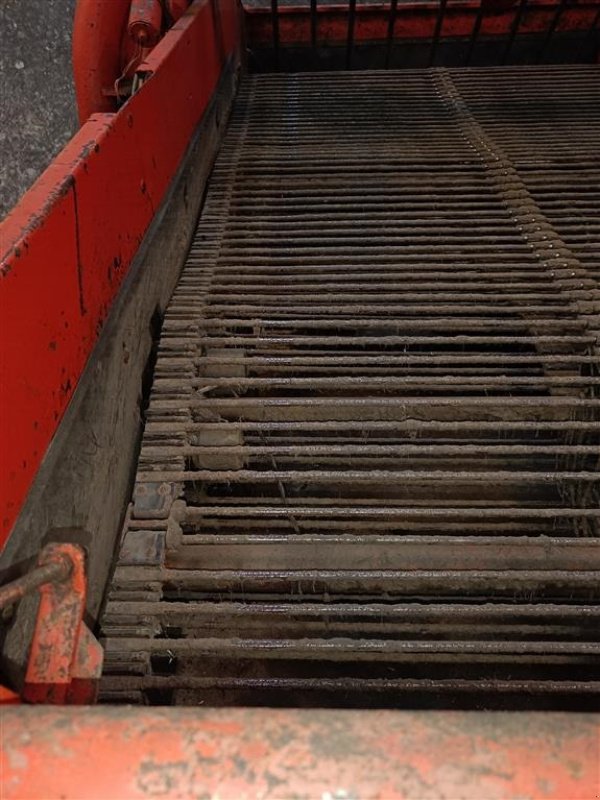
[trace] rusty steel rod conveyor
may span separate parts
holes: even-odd
[[[4,223],[6,323],[6,410],[11,416],[3,467],[6,478],[2,656],[7,797],[171,797],[588,798],[598,796],[600,645],[600,91],[597,1],[365,3],[114,2],[108,19],[97,0],[80,0],[73,49],[82,129]],[[88,788],[81,761],[91,740],[98,757],[111,763],[111,783]],[[103,49],[88,23],[124,35]],[[44,707],[92,702],[94,710]]]

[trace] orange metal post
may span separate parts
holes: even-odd
[[[116,98],[107,93],[122,72],[122,43],[127,23],[131,0],[78,0],[74,20],[72,52],[75,87],[80,123],[82,124],[94,113],[116,111]]]
[[[162,8],[159,0],[132,0],[128,24],[128,33],[131,39],[142,47],[146,48],[155,46],[160,38],[163,24],[162,13]]]

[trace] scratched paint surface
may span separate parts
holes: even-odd
[[[46,799],[91,800],[150,798],[264,800],[539,800],[594,800],[599,792],[600,717],[580,714],[285,710],[263,709],[138,709],[115,707],[73,709],[12,707],[4,710],[4,800]]]
[[[213,2],[198,0],[162,40],[141,68],[152,75],[143,87],[117,114],[94,114],[48,168],[0,227],[1,262],[0,267],[0,424],[2,440],[0,455],[0,548],[6,541],[45,453],[72,396],[82,372],[145,233],[161,203],[220,77],[224,57],[236,49],[240,29],[234,0],[221,3],[220,25],[215,18]],[[217,29],[223,34],[219,43]]]

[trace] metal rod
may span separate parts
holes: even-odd
[[[575,655],[591,657],[600,655],[600,643],[585,641],[526,641],[452,640],[448,641],[353,639],[340,637],[335,639],[283,639],[219,638],[215,636],[190,639],[173,638],[147,639],[137,636],[127,636],[122,638],[106,640],[106,651],[109,656],[111,652],[125,653],[132,651],[186,655],[252,658],[280,660],[286,659],[336,661],[403,660],[401,656],[411,656],[417,661],[419,656],[432,654],[438,656],[454,654],[468,656],[474,659],[486,655],[503,655],[518,659],[528,656],[543,655]]]
[[[169,482],[174,483],[190,481],[212,483],[251,483],[280,481],[305,484],[309,483],[322,484],[332,483],[339,485],[351,483],[360,484],[378,484],[421,483],[428,482],[439,484],[443,482],[450,484],[492,482],[497,483],[512,483],[523,486],[536,483],[549,484],[556,482],[575,482],[600,483],[600,473],[582,470],[578,471],[490,470],[440,470],[364,469],[332,470],[318,469],[296,470],[264,470],[250,469],[228,470],[171,470],[140,471],[137,478],[141,482]]]
[[[429,67],[434,66],[435,58],[441,35],[441,33],[447,5],[447,0],[441,0],[440,3],[436,20],[435,27],[432,39],[429,57]]]
[[[477,13],[471,35],[468,49],[465,61],[466,66],[470,65],[477,39],[479,34],[485,11],[484,0],[480,0],[480,4],[478,8]]]
[[[279,26],[279,21],[278,0],[271,0],[272,34],[276,68],[279,69],[279,45],[280,41]]]
[[[537,56],[536,62],[541,63],[545,55],[559,22],[564,10],[568,4],[568,0],[560,0],[557,5],[555,12],[549,26],[544,39]]]
[[[388,679],[354,678],[281,678],[273,677],[259,678],[229,677],[205,678],[192,675],[172,676],[145,675],[141,677],[125,675],[104,677],[102,688],[104,692],[130,691],[141,688],[146,689],[249,690],[258,691],[266,689],[289,691],[363,692],[436,692],[451,693],[463,691],[482,693],[522,693],[563,694],[567,691],[578,693],[591,693],[600,691],[600,681],[575,681],[527,680],[505,680],[480,678],[466,679],[457,678],[447,679],[392,678]]]
[[[149,420],[146,426],[148,433],[170,434],[184,430],[188,432],[230,430],[254,432],[269,431],[289,433],[300,431],[346,431],[355,432],[386,431],[393,429],[399,436],[404,431],[439,431],[443,432],[466,431],[499,431],[498,421],[474,420],[392,420],[388,421],[363,419],[359,420],[297,421],[280,422],[276,421],[196,422],[169,422],[163,423]],[[577,420],[556,421],[536,420],[503,422],[500,429],[505,432],[516,431],[532,432],[553,431],[600,431],[600,422]]]
[[[411,518],[440,518],[444,520],[457,519],[462,520],[492,517],[500,519],[516,517],[534,519],[585,518],[600,518],[600,508],[540,507],[508,507],[504,506],[460,507],[414,506],[410,507],[386,506],[345,506],[335,505],[321,506],[295,505],[271,505],[249,506],[245,505],[221,506],[200,505],[186,509],[186,522],[201,522],[207,518],[242,517],[259,517],[263,520],[270,517],[284,517],[292,512],[296,516],[317,518],[322,517],[369,518],[384,517],[388,519]],[[500,548],[501,543],[496,536],[494,540]],[[480,537],[474,546],[481,546]],[[559,547],[554,541],[552,546]],[[421,546],[427,546],[425,542]]]
[[[311,44],[313,48],[317,46],[317,4],[318,0],[310,0],[311,27]]]
[[[593,53],[593,57],[600,60],[600,54],[599,50],[600,42],[600,34],[597,29],[600,25],[600,8],[599,8],[590,27],[588,34],[588,38],[591,42],[593,47],[594,41],[596,42],[596,52]]]
[[[519,4],[515,13],[501,61],[501,65],[505,65],[507,63],[511,50],[515,40],[523,17],[526,9],[528,0],[520,0]]]
[[[397,15],[397,10],[398,0],[391,0],[388,20],[387,39],[387,44],[385,62],[385,69],[389,68],[390,64],[392,49],[393,45],[395,24]]]
[[[347,46],[346,57],[346,68],[348,71],[351,67],[352,57],[354,45],[354,34],[356,18],[356,0],[349,0],[348,21]]]
[[[32,593],[45,584],[60,582],[64,580],[71,574],[72,564],[65,558],[37,567],[22,577],[0,588],[0,609],[3,609],[17,602],[27,595]]]

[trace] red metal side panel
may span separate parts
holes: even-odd
[[[73,181],[62,166],[55,164],[41,178],[25,198],[25,206],[32,209],[32,224],[36,226],[36,235],[19,237],[10,256],[3,262],[1,281],[0,431],[2,442],[0,453],[0,490],[2,494],[2,535],[8,532],[48,444],[50,433],[55,427],[71,394],[73,377],[81,370],[84,360],[84,347],[81,334],[84,318],[81,312],[81,298],[76,239],[76,208]],[[12,239],[2,230],[2,244]],[[39,220],[34,215],[36,206],[41,209]],[[44,202],[49,205],[44,214]]]
[[[5,542],[140,243],[164,197],[194,131],[216,87],[222,67],[222,56],[238,48],[239,30],[236,0],[221,3],[221,21],[215,20],[214,5],[208,0],[198,0],[167,34],[139,69],[152,74],[141,90],[116,114],[93,115],[0,227],[0,242],[3,254],[0,270],[0,421],[2,441],[0,460],[1,512],[0,547]],[[216,37],[222,26],[225,45],[222,52]]]
[[[223,798],[229,799],[258,798],[313,800],[509,800],[597,800],[599,789],[599,719],[581,714],[550,714],[240,709],[162,709],[112,708],[62,709],[39,707],[4,708],[4,800],[90,800],[160,798]]]

